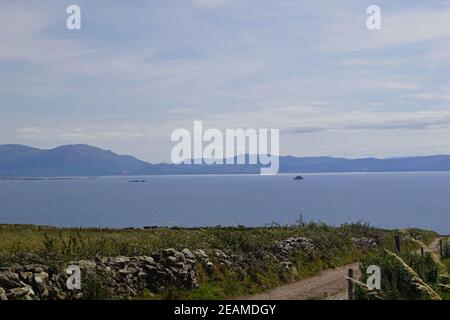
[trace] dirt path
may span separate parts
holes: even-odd
[[[337,268],[324,270],[312,277],[293,283],[281,286],[266,292],[252,296],[242,297],[245,300],[305,300],[312,299],[335,300],[347,300],[347,281],[345,278],[349,268],[352,268],[357,279],[361,276],[358,263],[352,264]],[[438,237],[423,251],[438,253],[439,251],[439,241],[443,238]]]
[[[302,300],[315,299],[338,300],[347,300],[347,281],[345,278],[350,267],[354,270],[355,278],[360,278],[359,264],[357,263],[340,267],[321,271],[320,273],[312,277],[293,283],[281,286],[261,294],[241,298],[245,300]]]
[[[445,238],[446,237],[438,237],[432,241],[432,243],[425,247],[424,250],[425,253],[430,252],[428,253],[433,253],[437,254],[438,257],[440,257],[440,240],[446,241]],[[417,250],[417,253],[420,254],[420,250],[421,249]]]
[[[444,241],[444,242],[446,241],[445,237],[439,237],[435,239],[428,247],[430,251],[435,253],[439,255],[440,253],[440,240]],[[426,252],[426,249],[425,250]]]

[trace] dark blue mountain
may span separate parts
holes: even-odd
[[[68,145],[49,150],[43,150],[21,145],[0,145],[0,176],[6,177],[67,176],[94,176],[117,175],[196,174],[221,174],[244,173],[259,173],[260,165],[190,165],[186,164],[178,165],[164,163],[160,164],[151,164],[137,159],[128,155],[119,155],[109,151],[86,145]],[[371,158],[353,159],[326,157],[298,157],[286,156],[280,157],[280,173],[368,172],[437,171],[450,171],[450,155],[438,155],[436,156],[427,156],[381,159]]]
[[[5,145],[0,147],[0,176],[97,176],[112,175],[135,174],[140,172],[151,165],[128,155],[118,155],[113,152],[86,145],[70,145],[58,147],[50,150],[41,150],[19,145]]]
[[[450,156],[446,155],[438,155],[434,156],[424,156],[397,158],[380,159],[374,158],[349,159],[343,158],[321,157],[306,157],[302,158],[290,157],[282,157],[280,160],[280,172],[303,172],[308,173],[319,172],[391,172],[422,171],[450,171]]]

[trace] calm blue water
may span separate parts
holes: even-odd
[[[130,178],[124,177],[47,181],[0,181],[0,223],[20,223],[62,226],[76,226],[141,227],[147,225],[178,226],[196,226],[235,225],[260,226],[273,222],[284,224],[293,223],[301,214],[305,220],[319,220],[331,224],[338,224],[346,222],[366,221],[375,226],[393,228],[414,226],[431,229],[444,233],[450,233],[450,173],[354,173],[350,174],[304,174],[304,181],[293,181],[293,175],[268,176],[250,175],[207,176],[157,176],[145,177],[148,183],[129,183]]]

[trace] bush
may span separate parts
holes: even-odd
[[[389,300],[415,300],[428,298],[428,296],[413,283],[412,276],[397,259],[385,253],[370,257],[362,263],[361,268],[363,276],[361,280],[364,284],[367,280],[366,270],[371,265],[376,265],[380,267],[381,271],[381,290],[378,291],[382,299]],[[401,255],[402,260],[409,265],[419,276],[422,280],[434,287],[437,285],[439,272],[439,268],[432,258],[430,254],[426,254],[424,257],[411,253]],[[355,297],[358,299],[371,299],[362,288],[356,287]]]
[[[111,288],[109,285],[109,278],[104,274],[94,271],[90,271],[83,274],[81,291],[82,290],[84,300],[107,300],[115,298],[112,294]]]
[[[448,239],[446,239],[443,243],[443,255],[442,259],[446,259],[450,258],[450,244]]]

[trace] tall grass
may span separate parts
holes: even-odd
[[[410,252],[399,254],[386,249],[384,253],[380,253],[366,259],[361,266],[363,273],[363,278],[357,284],[356,295],[358,299],[371,299],[375,298],[380,299],[397,300],[401,299],[408,300],[428,299],[435,300],[450,299],[449,270],[439,259],[436,254],[432,252],[427,252],[423,257],[414,252]],[[382,269],[381,286],[381,290],[369,290],[365,283],[367,276],[364,271],[370,265],[377,265]],[[414,241],[422,246],[426,246],[421,241]]]

